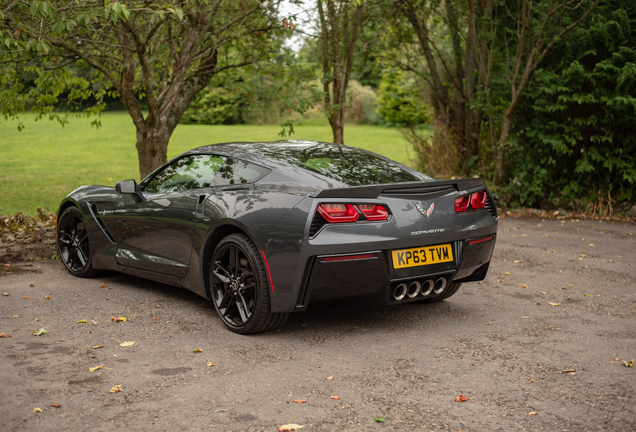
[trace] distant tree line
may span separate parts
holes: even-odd
[[[310,113],[320,112],[329,120],[335,143],[343,143],[345,123],[350,121],[398,126],[413,147],[418,168],[435,176],[484,176],[504,204],[548,207],[571,206],[607,215],[620,203],[636,200],[636,56],[636,1],[627,0],[291,0],[306,11],[292,16],[282,12],[279,0],[171,0],[161,4],[142,1],[67,0],[15,1],[0,5],[0,108],[6,121],[28,110],[66,122],[69,115],[97,113],[116,99],[129,112],[137,130],[137,146],[142,177],[165,161],[170,136],[178,123],[232,124],[280,122],[284,137]],[[284,47],[288,37],[301,31],[307,36],[298,54]]]

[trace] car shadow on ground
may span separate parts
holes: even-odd
[[[375,305],[361,304],[351,300],[341,300],[309,305],[305,312],[292,313],[286,323],[275,332],[293,337],[297,336],[302,337],[311,331],[328,334],[355,332],[360,330],[373,332],[398,331],[406,325],[426,328],[437,324],[441,315],[447,318],[454,316],[464,316],[470,312],[456,302],[448,301],[426,304],[419,302],[410,302],[399,305]],[[184,313],[197,312],[207,314],[215,318],[215,322],[222,326],[212,303],[208,300],[186,289],[115,272],[106,272],[96,279],[109,285],[116,285],[138,298],[150,296],[163,297],[162,301],[184,309]]]

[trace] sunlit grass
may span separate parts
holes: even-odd
[[[37,206],[41,206],[47,211],[55,211],[63,197],[79,186],[89,184],[114,186],[117,181],[128,178],[139,179],[135,132],[132,121],[127,113],[105,113],[102,119],[102,126],[99,130],[90,126],[91,119],[73,119],[63,129],[57,122],[43,121],[34,122],[32,115],[22,115],[21,120],[27,128],[18,133],[15,122],[0,121],[0,214],[12,214],[18,211],[34,215]],[[272,141],[281,139],[278,135],[281,129],[278,125],[238,125],[232,126],[218,125],[178,125],[168,147],[168,157],[172,158],[185,151],[205,144],[236,141]],[[383,155],[408,165],[412,151],[397,129],[374,126],[346,125],[345,130],[345,144],[366,149]],[[302,140],[332,141],[332,133],[327,123],[313,121],[295,127],[295,134],[290,138]]]

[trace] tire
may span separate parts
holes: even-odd
[[[65,267],[73,276],[80,277],[93,277],[101,272],[92,267],[92,254],[90,248],[90,243],[84,217],[81,211],[76,207],[73,206],[66,209],[62,214],[58,222],[58,232],[57,245],[60,258]]]
[[[220,241],[213,254],[210,269],[210,274],[212,301],[219,316],[228,329],[239,334],[251,334],[268,331],[278,328],[287,320],[289,313],[272,313],[269,292],[270,287],[265,267],[259,251],[249,237],[244,234],[235,233],[227,236]]]
[[[452,296],[457,293],[462,284],[460,283],[451,283],[441,294],[433,298],[422,300],[421,303],[431,303],[440,302]]]

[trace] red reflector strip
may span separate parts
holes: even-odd
[[[269,279],[271,290],[273,292],[274,292],[274,288],[271,274],[269,265],[264,252],[262,249],[261,252],[267,271]]]
[[[491,237],[487,237],[475,240],[470,241],[469,244],[471,245],[480,243],[492,240],[493,238],[493,236],[489,236]]]
[[[366,254],[362,255],[353,255],[345,256],[327,257],[322,260],[322,262],[338,261],[351,260],[357,260],[373,258],[375,256],[372,254]]]

